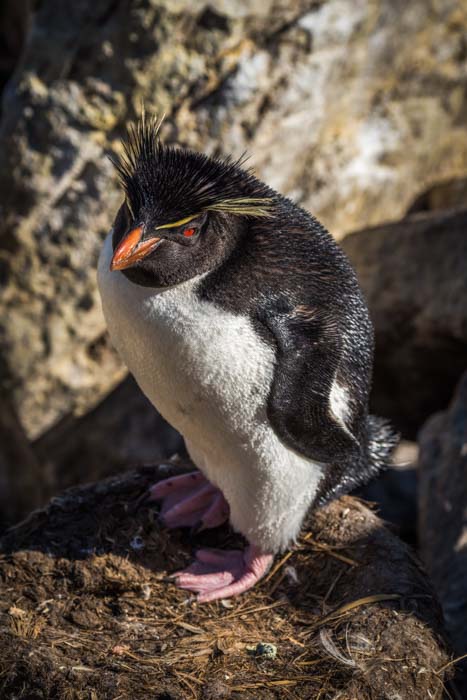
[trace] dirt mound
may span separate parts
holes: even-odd
[[[193,548],[201,544],[220,547],[238,545],[238,537],[224,528],[192,538],[182,531],[169,533],[159,527],[156,508],[144,501],[147,486],[168,472],[144,467],[117,478],[68,491],[2,537],[0,561],[0,696],[6,698],[115,699],[135,698],[174,699],[269,698],[412,699],[441,698],[448,655],[443,639],[439,608],[426,577],[411,551],[384,526],[375,514],[359,500],[346,496],[315,513],[295,549],[277,560],[268,577],[254,591],[230,601],[199,605],[173,586],[166,576],[189,561]]]

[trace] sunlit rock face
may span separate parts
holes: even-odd
[[[116,150],[126,123],[138,114],[143,100],[148,111],[166,114],[163,138],[211,153],[251,154],[250,163],[264,180],[310,209],[338,237],[351,230],[399,218],[417,197],[436,182],[463,177],[467,172],[467,119],[465,44],[467,10],[454,0],[402,2],[398,0],[259,1],[192,2],[187,0],[117,3],[106,0],[84,0],[74,3],[45,0],[26,23],[30,30],[23,54],[4,90],[0,129],[0,187],[2,193],[0,227],[0,346],[2,383],[29,437],[37,437],[68,414],[85,413],[123,378],[124,370],[108,343],[96,292],[95,267],[100,246],[121,197],[107,155]]]

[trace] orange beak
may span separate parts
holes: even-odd
[[[139,226],[128,233],[116,248],[113,255],[110,266],[111,271],[124,269],[130,267],[136,262],[144,258],[153,250],[157,247],[161,239],[155,237],[140,243],[143,231],[143,227]]]

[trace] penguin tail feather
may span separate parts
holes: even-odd
[[[389,466],[392,454],[400,440],[400,435],[394,431],[388,420],[369,414],[367,424],[368,428],[367,461],[365,466],[366,476],[365,482],[376,476],[382,470]]]
[[[391,456],[400,439],[399,435],[392,429],[389,421],[369,414],[367,421],[367,439],[366,448],[357,461],[351,460],[347,467],[341,475],[341,479],[330,488],[323,491],[317,500],[317,505],[321,506],[340,496],[364,485],[373,479],[384,469],[390,465]]]

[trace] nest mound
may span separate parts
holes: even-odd
[[[238,544],[238,538],[225,528],[191,538],[184,531],[168,532],[159,526],[155,507],[143,501],[148,485],[167,474],[146,467],[113,479],[68,491],[4,535],[1,541],[0,570],[0,696],[7,698],[54,698],[62,700],[152,699],[157,700],[307,698],[361,700],[399,698],[441,699],[449,657],[443,640],[440,610],[426,577],[410,550],[382,524],[367,506],[355,498],[343,497],[312,515],[296,548],[277,560],[267,578],[252,591],[234,600],[198,605],[171,584],[166,575],[187,564],[196,545],[226,547]]]

